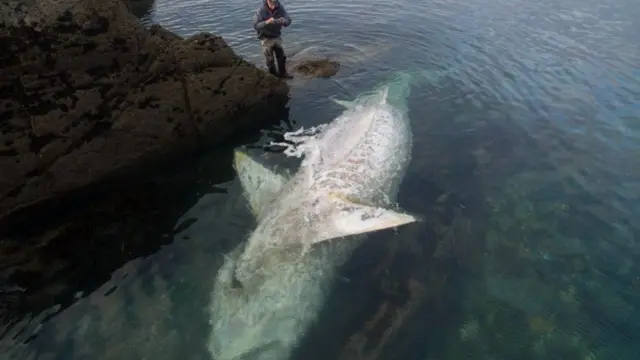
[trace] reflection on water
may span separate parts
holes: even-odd
[[[404,210],[424,214],[426,221],[422,226],[376,233],[341,271],[346,281],[338,281],[318,322],[305,337],[296,359],[638,359],[640,355],[640,273],[639,265],[640,163],[640,47],[637,42],[639,3],[631,0],[493,1],[435,1],[399,0],[390,5],[379,1],[319,2],[292,0],[284,2],[295,21],[284,37],[288,52],[293,55],[307,52],[332,53],[344,63],[336,78],[292,83],[291,116],[302,126],[324,123],[341,111],[329,97],[347,98],[373,86],[392,70],[422,68],[447,70],[448,77],[412,92],[410,111],[414,135],[414,156],[398,199]],[[36,330],[39,335],[21,348],[5,333],[1,347],[14,350],[14,359],[73,359],[174,358],[209,359],[204,347],[209,327],[205,313],[213,276],[223,252],[244,238],[253,225],[235,180],[216,185],[225,191],[206,191],[186,214],[167,222],[180,229],[172,242],[150,257],[135,260],[116,271],[108,282],[40,326],[42,314],[17,338],[26,339]],[[224,36],[240,54],[261,65],[259,46],[249,22],[256,1],[182,1],[158,0],[149,18],[185,36],[195,31],[212,31]],[[211,155],[209,162],[196,162],[184,166],[211,166],[217,155]]]

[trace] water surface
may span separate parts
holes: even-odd
[[[398,199],[404,209],[425,215],[425,224],[376,234],[343,271],[349,282],[337,284],[318,325],[311,330],[299,352],[299,359],[640,359],[640,225],[640,55],[640,3],[632,0],[615,0],[602,3],[591,0],[480,0],[312,1],[292,0],[284,2],[294,21],[283,37],[290,58],[329,53],[343,64],[334,79],[293,80],[289,120],[300,127],[325,123],[341,111],[329,98],[348,98],[368,89],[398,70],[425,69],[447,73],[429,85],[413,89],[409,104],[414,138],[413,158]],[[151,256],[133,261],[114,273],[111,280],[41,326],[37,317],[19,339],[37,331],[38,336],[15,352],[15,358],[50,359],[208,359],[204,346],[207,334],[206,303],[221,252],[244,238],[253,225],[235,179],[207,190],[187,213],[174,221],[183,227],[173,242]],[[186,37],[200,30],[222,35],[239,54],[263,67],[259,44],[250,24],[256,1],[159,0],[146,18]]]

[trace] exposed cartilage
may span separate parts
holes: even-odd
[[[287,156],[299,158],[308,153],[312,150],[317,148],[317,145],[314,145],[312,141],[316,139],[318,134],[325,128],[326,124],[316,126],[306,129],[303,127],[293,132],[288,132],[283,135],[285,142],[270,142],[269,146],[281,146],[285,148],[283,152]]]
[[[286,141],[290,141],[296,143],[305,142],[305,141],[316,137],[326,126],[326,124],[321,124],[323,125],[314,126],[310,128],[306,129],[303,127],[293,132],[288,132],[283,135]]]
[[[284,154],[290,157],[295,157],[299,158],[303,156],[305,154],[305,150],[304,146],[297,146],[296,144],[292,144],[283,142],[272,142],[268,145],[273,146],[281,146],[285,148],[283,151]]]

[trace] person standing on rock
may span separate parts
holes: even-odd
[[[258,34],[258,38],[260,39],[268,70],[272,74],[284,78],[291,78],[286,69],[286,58],[282,44],[281,33],[281,29],[290,25],[292,20],[279,0],[262,0],[263,2],[259,9],[255,13],[253,19],[253,25]],[[276,68],[275,60],[277,60],[277,73]]]

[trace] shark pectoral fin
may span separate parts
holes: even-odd
[[[393,210],[359,205],[354,209],[348,212],[337,215],[333,220],[336,227],[341,233],[346,234],[342,236],[376,231],[389,228],[393,228],[410,223],[420,221],[416,216],[409,214],[397,212]]]
[[[421,221],[421,219],[415,215],[399,212],[389,209],[357,203],[349,202],[347,206],[342,207],[341,211],[336,212],[330,219],[330,223],[321,230],[321,234],[315,242],[320,242],[340,237],[378,231],[383,229],[392,228],[411,223]]]
[[[262,211],[281,190],[287,180],[285,176],[267,168],[253,159],[245,153],[239,150],[234,150],[234,167],[238,175],[246,197],[253,213],[258,219],[261,215]]]

